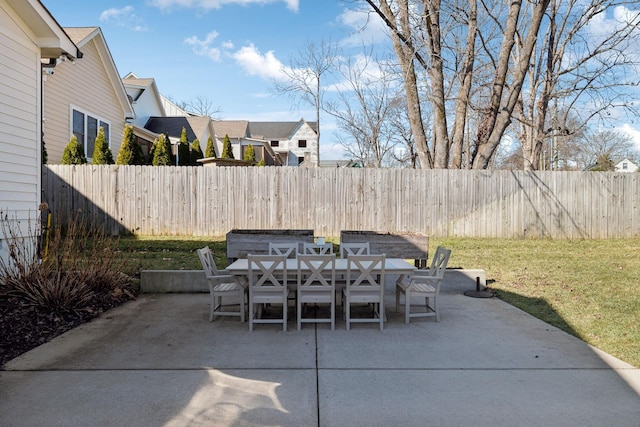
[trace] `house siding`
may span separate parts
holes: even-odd
[[[35,37],[24,30],[28,27],[22,23],[5,1],[0,0],[0,209],[3,217],[15,222],[11,229],[19,232],[25,237],[36,232],[34,225],[40,200],[41,174],[39,142],[40,126],[39,116],[40,96],[40,59],[39,50],[34,41]],[[7,247],[3,234],[0,230],[0,256],[5,256]]]
[[[289,153],[289,165],[297,165],[299,157],[305,158],[305,153],[309,153],[311,161],[314,165],[318,165],[317,152],[317,135],[313,129],[305,122],[302,122],[295,132],[287,142]],[[307,140],[307,146],[303,148],[298,147],[298,140]]]
[[[125,123],[124,118],[125,114],[111,83],[97,49],[95,40],[91,40],[81,47],[84,56],[73,64],[69,62],[61,62],[53,69],[54,74],[47,77],[44,87],[44,99],[45,113],[44,134],[49,164],[57,164],[61,162],[63,152],[65,147],[71,139],[71,108],[75,107],[110,123],[110,146],[115,159],[121,144]]]

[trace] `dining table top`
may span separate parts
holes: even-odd
[[[404,259],[398,258],[385,258],[385,274],[410,274],[416,270],[415,265]],[[244,275],[248,274],[248,259],[244,258],[240,258],[235,261],[226,267],[226,269],[230,274],[239,275]],[[335,268],[337,273],[346,273],[347,269],[347,258],[336,258]],[[286,267],[288,271],[294,271],[298,269],[297,259],[293,258],[286,258]]]

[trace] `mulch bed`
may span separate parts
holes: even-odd
[[[55,337],[95,318],[104,312],[134,298],[134,293],[124,292],[117,296],[109,295],[97,297],[88,305],[81,310],[59,313],[43,307],[34,307],[28,304],[22,299],[14,297],[0,296],[0,371],[5,363],[18,356],[36,347],[49,341]]]

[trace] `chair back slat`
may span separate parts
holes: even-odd
[[[430,266],[428,275],[442,279],[444,276],[450,255],[451,255],[451,250],[438,246],[435,253]]]
[[[385,254],[379,255],[352,255],[347,257],[347,287],[354,288],[358,287],[362,288],[366,287],[371,288],[379,288],[384,285],[385,265]]]
[[[287,286],[287,273],[286,256],[282,255],[248,255],[249,283],[251,287],[266,287],[281,288]]]
[[[311,255],[304,254],[298,256],[297,262],[298,268],[298,288],[324,287],[335,288],[335,254]]]
[[[207,277],[219,275],[217,267],[214,260],[213,255],[209,247],[207,246],[197,250],[197,252],[205,273]]]
[[[368,242],[362,242],[352,243],[346,242],[340,244],[340,257],[345,258],[351,255],[370,255],[370,247]]]
[[[318,255],[333,254],[333,245],[330,243],[326,243],[322,244],[318,243],[303,243],[303,253],[312,255],[316,254]]]
[[[288,258],[296,258],[298,254],[299,244],[296,242],[269,242],[269,255],[282,255]]]

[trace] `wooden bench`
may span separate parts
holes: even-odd
[[[384,253],[387,257],[392,258],[414,259],[416,267],[421,268],[426,268],[428,256],[428,236],[418,233],[388,233],[369,231],[347,231],[343,230],[340,234],[340,243],[354,243],[369,242],[370,252],[379,254]]]
[[[234,229],[226,234],[227,255],[228,263],[231,263],[240,258],[246,258],[248,254],[268,254],[269,246],[269,242],[298,242],[300,246],[299,251],[302,252],[302,243],[314,243],[314,230],[300,229]]]

